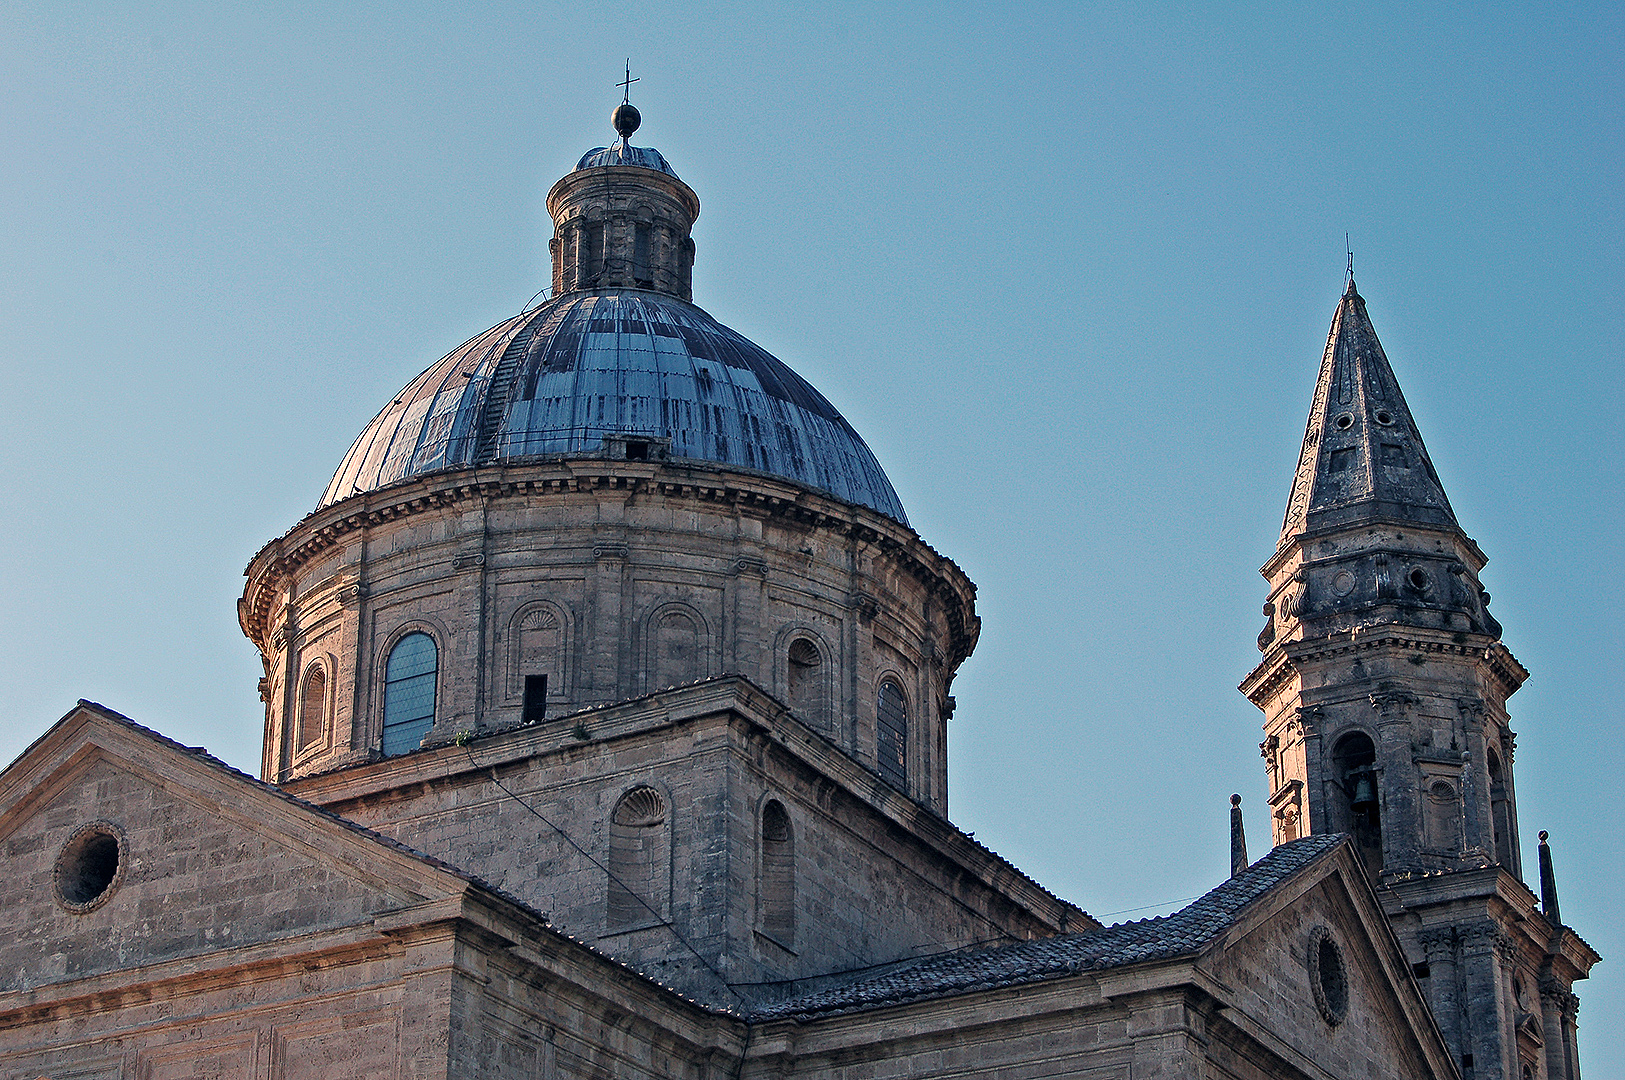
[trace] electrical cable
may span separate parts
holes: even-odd
[[[657,924],[668,929],[677,940],[694,955],[725,989],[743,1004],[745,1000],[707,958],[668,920],[641,895],[578,843],[563,829],[538,811],[523,799],[502,784],[493,765],[490,769],[492,784],[557,833],[568,844],[629,894],[655,918]],[[466,744],[463,748],[473,769],[477,772],[481,769]]]

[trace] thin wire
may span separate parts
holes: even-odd
[[[1102,918],[1120,914],[1125,914],[1153,909],[1197,899],[1206,894],[1196,894],[1196,895],[1132,908],[1103,913]]]
[[[666,927],[681,944],[688,949],[717,980],[724,987],[743,1004],[744,999],[715,967],[686,938],[679,930],[635,890],[580,845],[564,830],[502,784],[494,766],[490,766],[492,783],[499,789],[556,832],[573,848],[634,898],[653,915],[658,925]],[[477,772],[480,768],[466,744],[463,748],[471,765]]]

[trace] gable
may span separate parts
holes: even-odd
[[[412,858],[153,736],[85,718],[57,746],[37,744],[6,773],[14,783],[0,788],[0,850],[6,870],[0,885],[0,992],[14,991],[188,956],[371,922],[377,914],[450,892],[460,883],[426,865],[420,873],[401,873]]]
[[[1345,846],[1317,868],[1284,885],[1246,914],[1201,965],[1229,992],[1229,1017],[1242,1030],[1293,1063],[1315,1062],[1335,1075],[1393,1077],[1452,1076],[1447,1050],[1371,891]]]

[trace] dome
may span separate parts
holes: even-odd
[[[463,344],[412,381],[360,434],[322,497],[321,506],[437,471],[561,456],[605,456],[609,437],[656,440],[667,458],[693,460],[773,475],[878,511],[907,524],[900,501],[869,447],[825,397],[776,358],[689,303],[664,293],[635,289],[566,293],[513,318]]]
[[[652,147],[632,147],[619,140],[614,146],[597,148],[589,151],[579,160],[575,171],[606,166],[636,166],[659,171],[676,178],[677,175],[660,152]]]

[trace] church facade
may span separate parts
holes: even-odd
[[[262,776],[255,780],[98,705],[83,702],[0,775],[1,894],[15,917],[0,933],[0,1075],[17,1077],[684,1076],[1480,1077],[1576,1080],[1574,984],[1598,957],[1521,883],[1506,701],[1522,677],[1476,583],[1483,556],[1456,524],[1351,281],[1334,323],[1271,581],[1262,661],[1242,688],[1264,711],[1275,850],[1175,915],[1109,927],[1051,893],[946,820],[946,734],[955,671],[977,644],[975,585],[914,531],[873,453],[834,407],[792,370],[691,303],[697,197],[656,150],[631,146],[637,110],[620,106],[615,144],[592,151],[550,191],[552,296],[455,350],[403,388],[358,437],[315,511],[257,554],[247,569],[239,621],[265,662]]]

